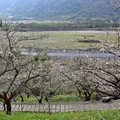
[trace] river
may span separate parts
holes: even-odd
[[[88,50],[89,51],[85,50],[51,50],[50,52],[50,50],[46,52],[46,56],[47,54],[51,59],[66,60],[73,58],[81,58],[79,59],[92,58],[96,59],[99,58],[108,60],[111,59],[118,59],[120,58],[112,54],[107,52],[103,52],[95,51],[95,50],[91,52]],[[29,52],[28,51],[27,49],[21,49],[21,53],[25,55],[29,55],[29,54],[33,55],[37,55],[38,53],[37,51],[33,51]]]
[[[74,52],[68,52],[70,53],[66,52],[51,52],[47,53],[48,57],[49,55],[51,59],[56,58],[60,59],[61,60],[67,60],[71,58],[81,58],[79,59],[91,58],[95,59],[99,58],[107,60],[114,59],[120,59],[118,57],[114,55],[107,52],[102,52],[104,53],[100,52],[78,52],[80,53]]]
[[[54,59],[52,60],[56,59],[61,60],[63,61],[68,60],[72,58],[78,58],[82,59],[89,58],[95,59],[99,58],[107,60],[114,59],[118,59],[116,60],[120,59],[120,57],[117,57],[120,56],[120,54],[117,53],[117,56],[116,56],[110,53],[106,52],[92,51],[93,52],[83,50],[79,51],[81,50],[66,50],[68,51],[64,50],[51,50],[50,52],[50,50],[46,52],[46,55],[50,57],[50,59]],[[26,55],[30,55],[30,54],[34,56],[35,56],[39,53],[38,52],[34,50],[30,52],[27,50],[29,49],[23,48],[19,51],[21,51],[21,54]],[[0,55],[1,54],[4,52],[0,51]]]

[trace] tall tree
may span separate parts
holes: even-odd
[[[21,92],[21,89],[26,86],[27,83],[33,80],[42,76],[43,70],[43,65],[41,59],[42,55],[38,53],[36,56],[32,55],[33,54],[29,52],[33,49],[28,50],[28,54],[26,55],[24,55],[21,51],[22,47],[21,49],[20,43],[21,41],[29,39],[32,39],[34,40],[34,38],[31,38],[27,35],[25,37],[24,35],[22,36],[18,34],[17,33],[17,28],[11,23],[6,23],[2,25],[0,33],[0,68],[1,66],[0,73],[0,85],[1,89],[5,90],[5,93],[10,95],[7,97],[3,94],[1,92],[0,97],[1,98],[2,98],[7,106],[7,110],[6,112],[7,114],[11,114],[11,99],[12,99]],[[42,38],[44,36],[43,34]],[[37,39],[39,38],[35,38]]]

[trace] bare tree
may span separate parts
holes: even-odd
[[[106,1],[109,12],[109,13],[112,18],[113,23],[113,27],[117,28],[115,27],[117,27],[115,17],[116,14],[118,17],[119,13],[119,11],[118,13],[120,6],[120,0],[104,0]]]
[[[17,34],[17,28],[12,24],[10,24],[6,23],[2,25],[0,33],[0,67],[1,65],[0,74],[0,85],[1,89],[6,90],[6,94],[9,94],[9,96],[7,99],[1,92],[0,97],[0,98],[4,99],[6,106],[7,104],[7,109],[6,113],[9,114],[11,114],[11,99],[12,99],[20,93],[22,88],[26,86],[27,83],[33,80],[43,76],[43,70],[42,70],[44,67],[42,63],[41,58],[44,55],[38,54],[36,55],[38,56],[34,56],[31,54],[25,55],[21,53],[21,49],[20,42],[27,39],[29,37],[25,36],[19,36],[19,34]],[[41,38],[36,38],[39,39]],[[33,39],[34,41],[34,38]]]
[[[76,95],[80,98],[85,101],[90,101],[91,99],[91,97],[94,92],[93,86],[94,88],[93,82],[90,81],[94,78],[90,76],[90,74],[85,71],[86,64],[88,64],[87,61],[87,59],[83,61],[78,59],[77,62],[75,59],[75,61],[73,60],[68,62],[68,64],[63,66],[61,70],[62,76],[62,78],[65,82],[67,87],[67,89],[69,85],[71,90],[73,87],[77,90],[77,94]]]
[[[116,35],[116,39],[110,40],[109,39],[110,32],[107,34],[106,39],[106,40],[101,41],[99,48],[105,49],[104,50],[104,52],[111,54],[115,57],[106,60],[100,59],[96,59],[98,60],[92,61],[94,62],[94,66],[91,67],[87,66],[86,67],[86,71],[96,78],[96,82],[95,80],[94,82],[96,86],[96,90],[98,97],[98,99],[101,99],[102,97],[109,96],[111,100],[112,99],[119,99],[120,97],[120,78],[119,73],[120,73],[119,69],[120,65],[119,61],[120,57],[120,34],[119,27],[115,25],[116,23],[115,17],[115,13],[117,13],[119,11],[120,7],[120,1],[118,0],[107,0],[107,4],[110,12],[110,14],[112,17],[114,25],[113,27],[115,28],[116,33],[113,35]]]
[[[119,60],[120,58],[119,51],[120,53],[118,41],[114,39],[112,45],[111,43],[108,36],[107,35],[106,40],[101,41],[100,45],[100,49],[103,48],[106,53],[111,54],[115,57],[113,57],[108,59],[100,59],[92,60],[93,64],[92,66],[88,65],[86,67],[86,72],[90,73],[92,77],[93,76],[94,76],[96,80],[95,81],[91,81],[95,83],[95,90],[97,93],[98,99],[102,99],[104,97],[108,97],[109,100],[108,101],[111,99],[119,99],[120,97],[120,81],[119,77],[120,79],[119,72],[120,72],[119,69],[120,65],[119,67]],[[117,39],[117,36],[118,32],[117,32],[116,37]]]
[[[50,106],[51,98],[56,95],[56,94],[61,86],[61,81],[57,74],[58,74],[58,70],[57,72],[56,69],[55,63],[52,62],[48,63],[47,61],[43,61],[45,62],[42,62],[42,67],[43,65],[42,71],[42,75],[38,78],[37,78],[32,81],[27,82],[26,87],[27,88],[31,91],[32,95],[34,95],[37,99],[39,103],[42,103],[42,100],[45,99],[45,100],[48,104],[48,112],[51,113]]]
[[[99,94],[97,94],[99,99],[102,99],[102,97],[108,96],[112,98],[113,99],[119,99],[120,97],[120,81],[119,77],[120,78],[119,74],[120,70],[119,72],[119,66],[118,64],[119,62],[112,60],[108,62],[104,61],[103,60],[101,64],[99,60],[96,64],[96,68],[93,70],[91,71],[89,68],[88,72],[91,73],[92,76],[96,76],[97,81],[95,82],[97,87],[96,88],[96,92]]]

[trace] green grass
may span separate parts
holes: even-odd
[[[0,120],[104,120],[102,119],[101,118],[101,117],[105,119],[106,120],[120,120],[120,111],[118,110],[108,110],[106,111],[97,111],[81,112],[76,112],[60,113],[54,113],[50,114],[44,113],[31,113],[25,112],[27,113],[23,112],[25,113],[21,112],[13,112],[12,115],[8,115],[8,116],[4,113],[6,112],[0,112]]]
[[[74,94],[76,93],[68,94],[63,93],[63,94],[56,95],[51,98],[51,102],[53,103],[56,102],[54,103],[58,102],[56,103],[70,102],[79,102],[84,101],[79,97]],[[28,99],[26,96],[23,96],[25,104],[26,103],[37,103],[38,102],[36,98],[35,97],[31,95]],[[91,100],[95,100],[95,97],[96,93],[94,92],[91,97]],[[17,101],[17,102],[21,102],[21,98],[19,97]],[[47,102],[44,100],[43,98],[43,102]]]
[[[68,94],[64,95],[58,95],[54,96],[51,100],[51,102],[58,102],[56,103],[61,102],[75,102],[80,101],[78,102],[82,101],[82,100],[73,94],[67,95]]]
[[[36,98],[32,96],[31,95],[28,99],[25,95],[23,98],[24,98],[24,102],[27,103],[34,103],[38,102]],[[16,102],[21,102],[21,98],[18,98]]]
[[[82,43],[78,41],[81,40],[103,40],[101,41],[108,39],[109,42],[111,43],[115,41],[116,41],[116,37],[114,33],[112,33],[108,35],[107,36],[107,32],[99,32],[101,33],[95,32],[88,32],[88,33],[72,31],[48,31],[44,32],[39,32],[35,33],[37,32],[30,33],[31,36],[37,36],[37,37],[41,35],[42,34],[48,34],[48,37],[43,39],[35,40],[29,40],[29,41],[27,40],[23,42],[20,43],[22,44],[26,47],[30,47],[31,46],[35,48],[39,48],[44,49],[48,48],[51,49],[55,48],[60,49],[74,49],[89,48],[89,47],[99,45],[96,43]]]
[[[60,102],[58,103],[65,102],[75,102],[80,101],[78,102],[83,101],[74,94],[69,94],[71,95],[65,94],[63,95],[57,95],[52,97],[51,100],[52,104],[54,102]],[[34,103],[38,102],[36,98],[34,96],[30,96],[28,99],[25,95],[24,97],[24,102],[27,103]],[[21,98],[20,97],[17,101],[17,102],[21,102]],[[44,102],[45,102],[44,98],[43,101]]]

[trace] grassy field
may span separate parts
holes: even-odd
[[[61,113],[54,113],[50,114],[44,113],[29,113],[25,112],[27,113],[19,112],[13,112],[12,115],[9,116],[8,114],[8,116],[4,113],[6,112],[0,112],[0,120],[120,120],[120,111],[118,110],[109,110],[105,111],[97,111],[81,112],[77,112]]]
[[[45,32],[37,32],[23,33],[21,34],[25,34],[32,37],[36,37],[35,36],[39,38],[42,35],[47,34],[45,35],[49,36],[42,39],[32,40],[27,40],[23,42],[20,43],[23,45],[25,46],[23,47],[31,47],[45,49],[47,48],[52,49],[75,49],[88,48],[94,46],[94,47],[98,45],[100,43],[92,43],[88,41],[92,40],[96,40],[101,41],[108,40],[111,44],[116,41],[116,38],[115,33],[111,32],[99,31],[47,31]],[[80,40],[83,40],[83,42],[80,42]],[[87,42],[84,42],[84,40],[89,42],[85,43]]]

